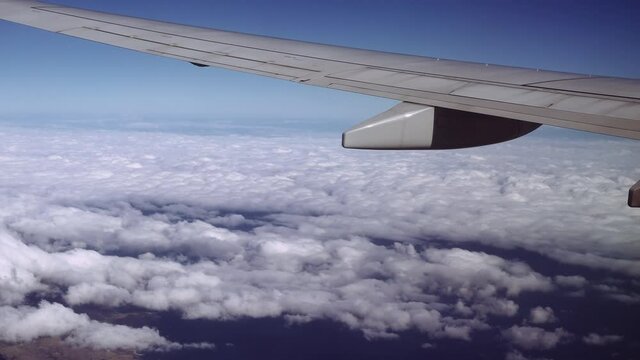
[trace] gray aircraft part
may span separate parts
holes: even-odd
[[[640,207],[640,181],[638,181],[635,185],[630,188],[629,192],[628,205],[631,207]]]
[[[395,106],[391,109],[355,126],[344,133],[342,144],[344,148],[386,150],[404,150],[408,149],[421,150],[455,149],[482,146],[507,141],[527,134],[541,126],[541,124],[443,108],[436,108],[428,106],[403,102]]]
[[[348,130],[343,135],[342,145],[346,148],[371,149],[427,149],[431,148],[433,138],[434,118],[435,108],[427,106],[402,102],[389,110]]]

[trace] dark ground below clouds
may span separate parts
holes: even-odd
[[[586,360],[619,359],[630,360],[637,359],[640,348],[636,327],[636,319],[640,318],[640,305],[621,304],[593,296],[581,298],[550,294],[525,294],[516,299],[522,309],[515,318],[490,318],[493,329],[472,333],[472,341],[445,339],[428,339],[425,334],[415,331],[400,332],[398,339],[384,339],[368,340],[358,331],[349,329],[344,325],[328,320],[318,320],[303,324],[287,324],[283,318],[245,319],[229,321],[183,320],[178,313],[170,312],[158,313],[136,312],[96,316],[107,309],[77,308],[101,320],[134,326],[151,326],[159,329],[161,334],[171,340],[183,343],[200,342],[215,342],[216,348],[212,350],[199,350],[193,349],[161,353],[156,352],[146,353],[143,359],[261,359],[349,359],[461,359],[503,359],[511,349],[509,345],[500,335],[500,328],[506,328],[528,315],[528,309],[540,305],[552,306],[560,320],[558,324],[540,325],[552,331],[556,326],[563,326],[576,335],[572,342],[559,345],[556,349],[542,352],[523,351],[525,354],[556,359],[582,359]],[[581,341],[581,337],[591,332],[620,334],[626,338],[623,342],[602,347],[587,346]],[[426,342],[436,346],[426,349],[422,347]]]
[[[0,342],[0,360],[100,360],[134,360],[138,358],[136,354],[132,351],[119,350],[115,351],[101,350],[97,350],[72,346],[65,344],[60,338],[42,338],[31,342],[14,344]]]

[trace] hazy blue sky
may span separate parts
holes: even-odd
[[[640,77],[640,49],[636,46],[640,40],[640,6],[637,1],[388,1],[381,0],[353,1],[328,0],[324,1],[245,0],[126,1],[58,0],[62,4],[215,28],[350,46],[465,60],[616,76]],[[2,83],[0,90],[0,113],[4,118],[38,114],[65,116],[73,114],[133,118],[158,115],[181,116],[204,116],[214,118],[290,118],[339,119],[351,124],[392,106],[393,101],[306,86],[223,70],[196,68],[184,63],[56,35],[2,21],[0,28]]]

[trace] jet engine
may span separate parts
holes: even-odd
[[[452,149],[473,147],[503,142],[517,138],[527,134],[538,128],[541,124],[456,110],[403,102],[389,110],[366,121],[343,133],[342,146],[346,148],[363,149],[397,150],[406,149]]]

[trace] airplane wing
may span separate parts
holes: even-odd
[[[213,66],[277,78],[300,83],[395,99],[402,102],[390,110],[360,124],[343,134],[343,146],[353,148],[384,149],[445,149],[484,145],[512,139],[525,134],[544,124],[636,139],[640,139],[640,80],[586,75],[438,59],[326,45],[167,23],[74,8],[27,0],[0,0],[0,19],[80,38],[189,62],[198,66]]]
[[[47,4],[41,2],[17,0],[0,0],[0,19],[11,21],[54,32],[157,55],[169,57],[206,66],[214,66],[278,78],[296,82],[378,96],[418,104],[477,113],[600,133],[640,139],[640,80],[603,77],[446,60],[324,45],[166,23]]]

